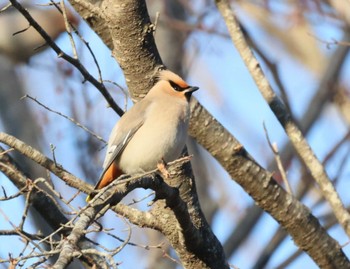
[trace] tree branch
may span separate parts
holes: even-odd
[[[286,108],[282,102],[274,92],[262,71],[258,62],[246,42],[243,34],[232,10],[227,0],[216,0],[216,4],[224,19],[230,33],[233,42],[250,72],[258,88],[273,112],[285,130],[298,154],[311,173],[313,177],[318,184],[325,198],[331,206],[339,222],[343,227],[346,233],[350,236],[350,215],[345,208],[340,198],[320,161],[317,158],[303,136],[300,130],[291,118]]]
[[[328,58],[330,59],[327,67],[321,76],[322,78],[314,95],[308,106],[310,108],[305,113],[300,123],[300,127],[304,135],[308,133],[327,104],[329,103],[333,96],[338,94],[341,90],[334,91],[330,90],[330,85],[336,85],[350,47],[343,46],[339,46],[333,54]],[[227,239],[224,245],[224,248],[227,255],[232,255],[246,237],[258,222],[259,219],[262,214],[262,210],[255,205],[253,205],[246,210],[244,218],[239,223]],[[290,142],[288,142],[281,151],[281,159],[284,164],[290,163],[294,155],[294,151]],[[272,171],[276,170],[275,162],[270,162],[267,170]],[[305,189],[304,194],[308,187],[313,186],[301,180],[302,188]],[[350,41],[350,33],[346,31],[342,40]],[[297,195],[298,201],[303,196]]]
[[[257,204],[266,210],[278,221],[283,225],[292,236],[297,245],[307,252],[319,265],[340,266],[348,265],[348,261],[337,242],[330,237],[320,225],[316,218],[312,216],[307,208],[284,192],[271,178],[270,174],[264,170],[251,159],[243,148],[196,100],[192,105],[192,113],[189,133],[216,158],[236,181],[253,197]],[[133,97],[143,97],[153,84],[152,77],[157,72],[157,67],[162,65],[154,44],[153,36],[150,32],[152,28],[144,1],[129,0],[121,2],[109,1],[101,1],[101,8],[93,12],[94,19],[99,22],[96,27],[102,38],[110,47],[124,72],[130,90]],[[71,0],[83,17],[88,17],[89,24],[94,28],[94,21],[88,15],[87,5],[80,5],[83,0]],[[101,22],[100,18],[109,22],[105,24],[106,30],[101,32]],[[165,219],[160,214],[159,219]],[[324,252],[328,255],[319,255]]]
[[[52,160],[41,153],[37,150],[28,145],[12,136],[2,132],[0,132],[0,142],[5,144],[12,148],[13,148],[21,153],[25,156],[31,159],[40,165],[47,169],[53,173],[57,176],[61,178],[70,186],[80,190],[86,193],[90,193],[92,190],[92,186],[79,179],[70,173],[65,170],[62,166],[57,164]]]
[[[32,188],[29,186],[36,183],[31,182],[28,178],[22,171],[11,157],[7,154],[2,154],[6,151],[0,146],[0,171],[4,173],[14,184],[21,192],[23,194],[31,188],[30,199],[30,203],[39,213],[46,221],[49,225],[52,231],[58,231],[58,234],[65,236],[69,235],[67,229],[62,229],[62,225],[68,223],[68,220],[65,216],[60,210],[53,198],[49,195],[42,189],[38,186],[35,186],[35,188]],[[104,265],[104,261],[99,258],[97,255],[87,254],[80,259],[84,262],[87,258],[91,263],[93,263],[99,268],[108,268]],[[92,244],[85,239],[80,242],[80,248],[83,249],[90,248]],[[23,230],[20,234],[26,234]]]
[[[9,0],[14,7],[24,16],[32,27],[35,28],[51,48],[55,51],[58,56],[64,59],[78,69],[84,78],[84,80],[89,82],[96,87],[104,97],[113,110],[121,117],[124,113],[124,112],[116,103],[105,87],[104,84],[96,80],[86,69],[81,63],[78,59],[74,59],[62,51],[51,38],[35,20],[25,8],[15,0]]]
[[[184,266],[191,268],[228,268],[222,248],[218,240],[212,232],[201,211],[195,191],[195,184],[191,173],[189,163],[182,163],[189,160],[186,158],[169,163],[168,171],[172,177],[165,182],[150,183],[146,176],[156,172],[156,170],[124,180],[115,181],[108,188],[118,186],[119,195],[114,198],[113,203],[117,203],[128,193],[136,188],[153,188],[156,192],[157,199],[166,199],[166,204],[163,200],[156,201],[152,210],[151,214],[147,214],[148,220],[144,221],[142,226],[147,226],[148,223],[166,235],[178,253]],[[0,132],[0,142],[4,143],[17,150],[46,168],[61,178],[69,185],[86,193],[92,193],[92,187],[65,171],[62,167],[29,146],[9,135]],[[88,216],[84,216],[73,236],[69,240],[74,243],[65,243],[65,248],[64,255],[59,264],[66,264],[72,257],[68,249],[72,250],[72,244],[76,245],[79,241],[82,235],[81,229],[90,223],[90,215],[93,219],[102,208],[100,208],[96,214],[94,210],[88,212]],[[105,190],[99,192],[94,199],[99,199],[100,195],[104,194]],[[155,221],[160,224],[154,225]]]
[[[170,186],[166,183],[158,176],[153,173],[147,176],[141,175],[125,180],[114,181],[96,195],[88,206],[82,209],[72,231],[62,245],[61,253],[59,258],[54,266],[55,269],[64,268],[70,262],[73,257],[77,244],[84,234],[86,229],[94,220],[97,215],[101,217],[100,211],[110,204],[116,204],[120,202],[122,198],[136,188],[153,189],[156,194],[156,199],[164,199],[165,201],[162,207],[166,206],[174,214],[181,229],[179,230],[166,230],[166,226],[160,225],[160,230],[169,234],[178,235],[181,230],[182,236],[178,240],[188,248],[188,251],[194,252],[197,256],[191,257],[191,261],[184,259],[184,255],[180,255],[185,267],[190,263],[200,264],[202,268],[228,268],[223,255],[219,261],[215,248],[211,247],[215,243],[208,233],[206,238],[202,233],[210,228],[204,226],[204,229],[199,225],[198,220],[193,220],[193,215],[189,213],[188,205],[184,197],[180,197],[178,188]],[[188,169],[187,163],[189,159],[187,158],[173,163],[168,169],[172,176],[183,175],[183,169]]]
[[[191,120],[190,132],[196,135],[197,140],[216,157],[229,173],[240,184],[252,195],[259,205],[272,214],[288,231],[293,237],[296,243],[309,253],[319,265],[327,266],[342,266],[348,264],[346,258],[335,241],[331,239],[305,207],[281,190],[268,173],[260,168],[246,153],[240,144],[210,115],[197,102],[191,106],[196,110],[194,120]],[[109,1],[103,2],[99,13],[107,12],[102,17],[106,19],[105,32],[110,31],[116,57],[124,59],[119,62],[125,72],[127,81],[134,96],[142,96],[153,84],[152,77],[161,62],[154,46],[153,36],[148,34],[152,28],[149,20],[144,2],[134,1],[128,0],[122,4]],[[218,134],[218,138],[208,139],[214,134]],[[210,130],[214,132],[202,132],[198,129]],[[165,220],[164,216],[159,216],[159,220]],[[86,16],[86,4],[83,8]],[[220,145],[227,145],[227,150]],[[305,242],[301,239],[306,238]]]

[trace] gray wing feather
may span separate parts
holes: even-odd
[[[104,169],[100,177],[98,182],[95,187],[99,184],[103,176],[110,166],[120,155],[129,142],[135,134],[143,124],[146,118],[147,110],[151,104],[151,100],[143,99],[132,107],[119,121],[113,129],[109,138],[107,151],[103,166]]]
[[[137,131],[143,124],[143,120],[142,122],[138,122],[140,123],[132,129],[131,128],[124,138],[122,142],[118,144],[114,144],[109,147],[107,153],[105,162],[103,166],[104,167],[104,171],[102,173],[101,178],[105,172],[114,161],[121,153],[124,149],[128,143]],[[107,158],[108,155],[108,160]]]

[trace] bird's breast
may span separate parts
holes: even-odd
[[[187,106],[177,107],[170,106],[160,109],[154,109],[147,112],[148,113],[144,123],[129,142],[122,153],[119,159],[119,166],[126,174],[131,174],[148,171],[156,168],[157,164],[163,159],[167,162],[173,161],[179,157],[184,147],[186,141],[187,135],[189,112]]]

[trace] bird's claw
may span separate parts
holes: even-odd
[[[166,166],[166,161],[165,163],[164,159],[162,159],[161,162],[160,161],[157,165],[157,167],[163,177],[166,179],[170,178],[170,174],[167,169]]]

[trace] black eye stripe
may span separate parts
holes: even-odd
[[[170,84],[173,88],[175,90],[180,92],[185,90],[189,87],[183,88],[179,86],[179,85],[174,82],[170,80],[169,82]]]

